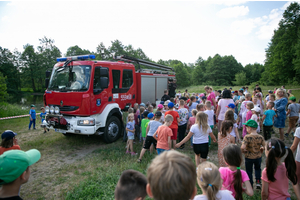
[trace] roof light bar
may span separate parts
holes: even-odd
[[[79,55],[81,56],[77,56],[63,57],[55,59],[58,61],[56,62],[63,62],[69,60],[75,61],[78,60],[82,60],[95,59],[95,55]]]

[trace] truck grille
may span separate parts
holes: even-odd
[[[54,106],[55,108],[55,106],[59,107],[60,111],[74,111],[78,109],[80,107],[78,106],[62,106],[62,107],[59,105],[48,105],[50,106]]]

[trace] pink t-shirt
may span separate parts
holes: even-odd
[[[224,120],[225,118],[225,112],[227,111],[228,107],[225,106],[228,106],[230,103],[234,103],[235,102],[231,99],[220,99],[218,103],[219,108],[220,106],[220,111],[218,116],[218,120]]]
[[[195,117],[190,117],[189,120],[189,125],[188,129],[190,129],[193,124],[194,126],[195,122]]]
[[[268,199],[277,200],[285,199],[291,195],[288,193],[289,183],[288,179],[286,175],[286,168],[284,163],[281,164],[283,165],[279,165],[274,175],[274,176],[276,180],[275,182],[272,182],[268,180],[267,176],[266,167],[262,172],[262,177],[261,179],[269,184],[268,187]]]
[[[211,100],[216,98],[214,97],[216,97],[214,92],[212,92],[208,95],[207,100],[208,101],[210,101],[213,107],[213,101]]]
[[[226,189],[232,192],[232,196],[236,197],[235,196],[236,192],[235,194],[234,186],[233,181],[234,183],[234,173],[237,171],[232,171],[227,167],[221,167],[220,166],[219,171],[221,175],[222,180],[223,178],[222,190]],[[244,170],[240,170],[241,172],[242,179],[242,183],[243,183],[250,180],[247,174]]]
[[[156,132],[157,134],[157,148],[168,150],[169,150],[168,140],[168,136],[173,136],[173,132],[172,132],[171,128],[168,127],[164,125],[160,126],[159,126]]]

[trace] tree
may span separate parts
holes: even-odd
[[[246,77],[246,73],[245,72],[242,72],[235,74],[235,80],[237,80],[232,82],[236,85],[246,85],[247,81]]]
[[[6,82],[6,76],[5,78],[1,72],[0,73],[0,103],[2,102],[6,102],[7,100],[8,95],[7,91]]]
[[[71,56],[82,55],[93,54],[93,52],[89,52],[91,51],[84,49],[82,49],[77,45],[73,46],[72,46],[67,49],[66,56]]]
[[[177,84],[180,87],[185,87],[190,85],[190,78],[189,74],[187,70],[179,60],[179,62],[175,61],[171,64],[171,67],[175,68],[174,69],[176,74]]]

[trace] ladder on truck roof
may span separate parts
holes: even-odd
[[[149,61],[144,60],[124,55],[120,55],[122,56],[116,56],[115,58],[116,60],[120,60],[132,63],[133,62],[137,63],[139,68],[139,72],[154,73],[169,74],[173,74],[175,75],[174,69],[170,67],[165,66],[160,64],[153,63]],[[140,64],[146,66],[158,69],[160,69],[161,70],[146,69],[141,69]],[[164,71],[160,71],[162,70],[166,70]]]

